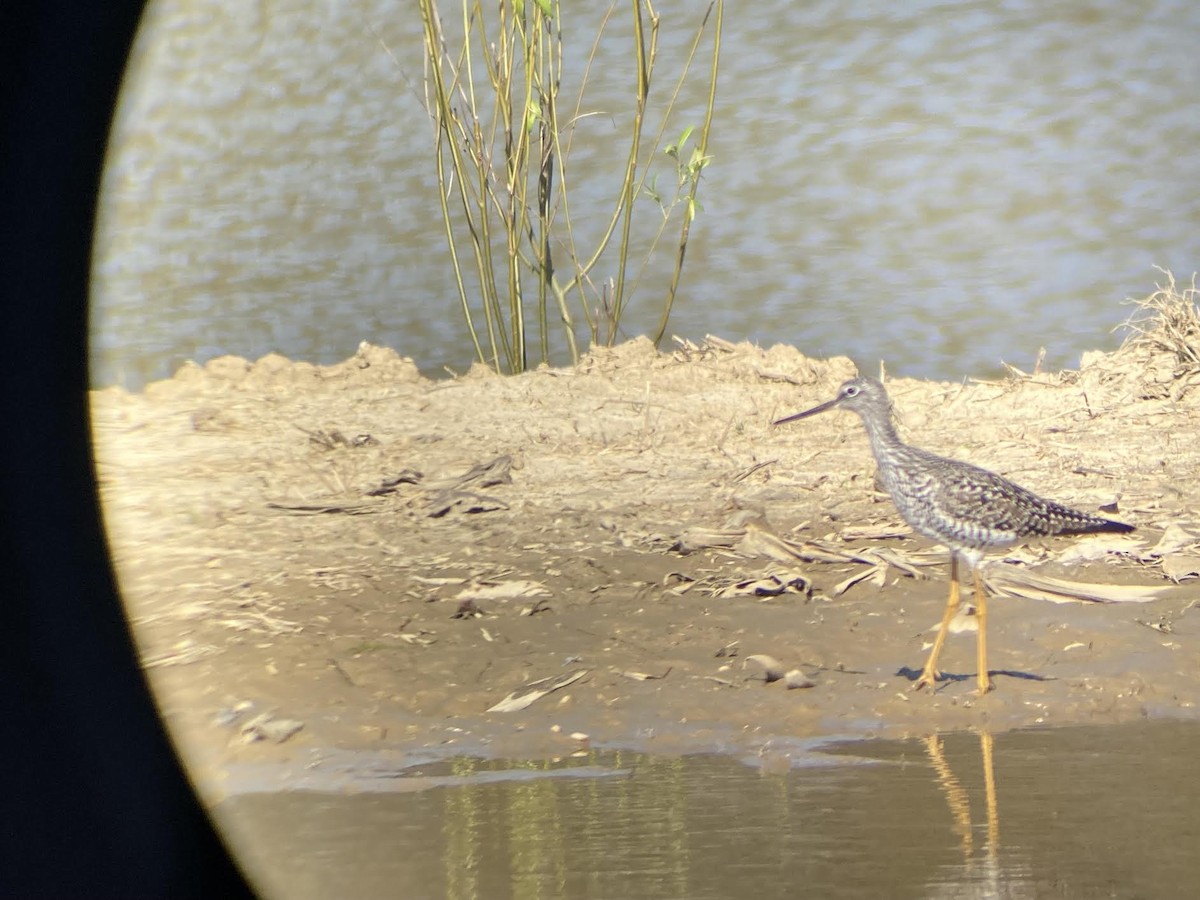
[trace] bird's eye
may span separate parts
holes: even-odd
[[[848,397],[852,397],[857,395],[861,390],[856,386],[851,386],[846,388],[844,393]]]

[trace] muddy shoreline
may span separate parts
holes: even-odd
[[[642,339],[590,354],[580,366],[501,378],[480,367],[453,381],[430,381],[392,350],[365,345],[347,362],[323,368],[270,355],[254,363],[226,356],[131,394],[115,387],[91,393],[101,497],[117,572],[144,664],[167,724],[207,801],[247,788],[246,773],[282,788],[322,765],[333,771],[351,757],[389,766],[456,751],[527,758],[617,745],[670,754],[703,750],[798,753],[817,737],[913,736],[939,731],[1123,722],[1146,717],[1195,719],[1200,690],[1200,537],[1197,429],[1200,393],[1176,379],[1171,361],[1142,348],[1086,356],[1079,371],[959,384],[889,379],[902,434],[920,446],[991,468],[1039,492],[1084,509],[1113,508],[1139,531],[1013,549],[1002,566],[1079,582],[1160,589],[1142,602],[1048,602],[1070,597],[1001,596],[992,604],[989,637],[997,691],[974,696],[974,635],[952,637],[942,660],[949,677],[935,693],[908,691],[946,597],[945,555],[910,533],[872,483],[873,461],[857,418],[834,413],[779,430],[770,421],[827,398],[856,369],[847,359],[812,360],[794,349],[710,341],[662,354]],[[761,656],[797,677],[766,683]],[[536,681],[546,691],[523,708],[513,708]]]

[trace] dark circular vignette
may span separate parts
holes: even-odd
[[[199,804],[169,744],[133,651],[106,552],[92,467],[86,398],[88,276],[95,204],[108,130],[126,58],[143,4],[138,0],[101,2],[40,1],[0,5],[0,293],[4,298],[3,352],[0,356],[0,551],[5,583],[0,593],[3,760],[5,822],[0,843],[0,896],[231,897],[252,895]]]

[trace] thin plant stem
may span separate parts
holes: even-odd
[[[691,178],[682,221],[679,243],[671,279],[659,322],[653,337],[654,346],[659,345],[664,336],[682,275],[691,225],[696,213],[696,196],[698,191],[701,171],[708,159],[707,151],[716,99],[718,69],[723,19],[723,0],[717,0],[709,8],[710,14],[715,5],[716,14],[714,25],[713,51],[710,72],[709,91],[704,120],[697,145],[698,166]]]
[[[552,353],[550,307],[555,304],[563,338],[574,362],[579,359],[573,312],[575,294],[592,343],[613,343],[620,334],[620,321],[662,236],[672,209],[682,205],[683,222],[655,341],[660,340],[678,290],[712,125],[723,0],[710,4],[656,128],[647,121],[661,22],[651,0],[630,0],[633,29],[631,60],[635,85],[631,120],[621,139],[626,149],[625,164],[603,215],[600,235],[581,253],[575,227],[575,184],[568,157],[579,125],[599,112],[584,112],[583,98],[604,30],[618,6],[616,0],[605,11],[587,57],[572,114],[564,120],[559,105],[564,67],[563,8],[561,0],[495,0],[486,16],[482,0],[460,0],[462,40],[451,53],[438,10],[438,0],[418,0],[424,25],[426,106],[435,125],[434,151],[440,210],[459,300],[476,356],[496,368],[518,373],[529,365],[530,328],[538,328],[538,356],[547,363]],[[633,270],[635,201],[643,193],[659,199],[649,175],[714,6],[717,12],[706,116],[690,158],[685,162],[681,145],[666,147],[676,164],[678,185],[670,205],[662,205],[663,220]],[[466,242],[480,293],[472,299],[466,270],[471,266],[461,248]],[[475,319],[481,313],[487,346]],[[688,127],[678,141],[682,146],[694,129]],[[601,276],[596,269],[602,262],[612,268]]]

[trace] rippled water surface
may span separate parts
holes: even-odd
[[[629,752],[598,752],[554,763],[456,759],[397,772],[373,771],[368,790],[357,794],[308,792],[240,795],[222,803],[216,814],[260,890],[278,897],[614,898],[953,897],[1192,897],[1200,880],[1200,768],[1195,751],[1200,735],[1196,723],[1150,723],[1134,726],[1028,731],[997,735],[958,734],[910,741],[854,743],[818,752],[781,746],[749,759],[715,756],[658,757]]]
[[[885,359],[894,373],[951,378],[995,372],[1001,358],[1027,369],[1044,345],[1049,367],[1076,365],[1082,349],[1113,347],[1125,297],[1148,295],[1162,265],[1186,280],[1200,261],[1200,5],[1184,0],[1051,5],[1030,3],[728,2],[714,136],[682,287],[669,333],[796,344],[812,355],[850,354],[866,369]],[[228,0],[154,0],[131,63],[102,196],[94,285],[93,379],[98,386],[164,377],[183,361],[233,352],[253,359],[272,350],[318,363],[346,359],[362,339],[393,346],[432,373],[469,366],[471,354],[441,229],[429,118],[423,110],[420,20],[413,6],[380,0],[247,2]],[[599,46],[572,157],[580,238],[597,233],[625,153],[618,143],[631,97],[627,12],[620,6]],[[705,3],[661,2],[660,83],[651,96],[665,97]],[[652,259],[623,324],[627,337],[653,328],[669,269],[669,253]],[[567,95],[574,91],[602,7],[592,14],[569,10]],[[700,80],[684,93],[670,136],[700,121],[704,95]],[[637,237],[652,234],[660,213],[642,197]],[[653,169],[669,180],[669,161],[660,155]],[[555,360],[567,359],[556,335]],[[597,284],[614,274],[602,264]]]

